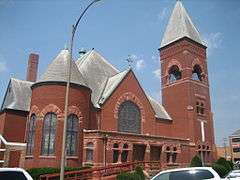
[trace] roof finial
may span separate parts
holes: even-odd
[[[64,45],[64,50],[68,50],[67,44]]]
[[[133,61],[133,59],[131,55],[128,55],[127,59],[126,60],[128,64],[129,68],[130,69],[131,69]]]

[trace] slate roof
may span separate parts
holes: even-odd
[[[187,37],[203,45],[204,45],[202,41],[199,33],[197,29],[194,25],[189,16],[181,1],[177,1],[174,8],[169,21],[165,32],[161,43],[160,48],[161,48],[171,43],[184,37]]]
[[[89,87],[92,91],[91,98],[93,105],[97,108],[101,108],[101,105],[108,99],[124,78],[128,73],[130,69],[121,72],[111,65],[107,60],[94,50],[91,50],[79,58],[77,61],[72,63],[72,71],[71,82],[77,84]],[[16,79],[11,78],[8,87],[3,103],[1,110],[5,109],[5,108],[18,110],[29,111],[30,107],[31,94],[31,90],[32,82],[24,81]],[[49,66],[46,71],[36,83],[45,82],[65,82],[67,78],[66,73],[67,63],[67,59],[69,55],[69,50],[62,50]],[[149,101],[153,108],[156,117],[162,119],[171,120],[171,118],[163,107],[156,101],[152,98],[148,96]]]
[[[70,55],[69,50],[68,50],[64,49],[66,50],[61,50],[61,51],[48,67],[44,74],[43,74],[37,82],[66,82],[68,77],[67,74],[68,66],[67,62],[70,57]],[[82,75],[79,71],[74,61],[72,61],[71,78],[71,83],[74,83],[80,85],[87,86],[85,81]]]
[[[107,61],[107,60],[94,50],[90,50],[92,51],[89,51],[84,55],[76,61],[76,63],[79,69],[88,85],[88,86],[92,91],[91,99],[94,106],[98,108],[100,108],[100,106],[98,102],[101,97],[102,93],[109,78],[120,72]]]
[[[30,104],[32,91],[31,90],[31,86],[33,83],[28,81],[24,81],[17,79],[11,78],[8,85],[7,90],[4,97],[3,102],[1,109],[2,110],[7,109],[11,109],[25,111],[29,111],[30,109]]]
[[[109,78],[104,89],[100,99],[99,102],[99,104],[103,104],[117,87],[130,70],[129,68],[128,70],[126,70],[115,75]]]
[[[240,136],[240,129],[239,129],[235,131],[231,136]]]
[[[155,117],[160,119],[171,120],[172,120],[172,119],[167,112],[163,106],[151,97],[149,95],[148,98],[150,102],[150,103],[152,106],[155,112]]]
[[[120,72],[113,66],[103,57],[98,53],[94,50],[91,50],[84,55],[76,61],[76,63],[85,80],[89,87],[92,91],[92,99],[91,99],[93,104],[96,108],[100,108],[103,103],[108,99],[130,70],[130,69]],[[171,120],[171,118],[166,111],[163,106],[162,107],[159,103],[149,96],[148,97],[148,98],[156,114],[155,116],[158,118],[162,119]]]

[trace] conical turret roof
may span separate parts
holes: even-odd
[[[62,50],[48,67],[44,74],[43,74],[37,82],[66,82],[68,77],[68,64],[67,62],[70,57],[70,55],[69,50],[63,49],[65,50]],[[72,61],[71,74],[71,78],[70,82],[76,84],[80,85],[87,86],[84,79],[82,75],[78,69],[74,61]]]
[[[187,37],[200,44],[204,45],[202,41],[199,33],[197,29],[194,25],[189,16],[181,1],[179,0],[178,0],[175,5],[174,9],[172,13],[165,32],[162,40],[160,48],[161,48],[171,43],[184,37]]]

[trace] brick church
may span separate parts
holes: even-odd
[[[186,166],[196,154],[202,154],[205,162],[212,162],[215,157],[215,150],[213,120],[209,90],[209,85],[207,64],[206,47],[202,40],[198,31],[191,20],[181,1],[177,1],[170,18],[159,49],[161,65],[162,104],[146,94],[131,68],[124,71],[120,71],[112,65],[100,54],[94,50],[82,53],[78,59],[72,62],[72,67],[67,124],[66,151],[66,162],[67,166],[77,167],[86,164],[91,164],[95,166],[100,166],[118,163],[141,161],[158,161],[162,167],[180,166]],[[9,142],[26,143],[26,148],[20,152],[10,151],[7,159],[10,166],[17,166],[20,162],[25,168],[40,167],[60,167],[64,112],[64,108],[67,74],[67,60],[70,55],[68,49],[63,49],[55,58],[38,80],[37,73],[39,55],[30,54],[26,80],[10,79],[2,104],[0,114],[0,134]]]

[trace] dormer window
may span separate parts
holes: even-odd
[[[202,81],[203,77],[202,74],[202,70],[200,66],[199,65],[195,65],[193,68],[192,75],[192,79],[198,81]]]
[[[181,72],[178,67],[179,66],[173,65],[169,70],[169,82],[170,84],[176,82],[176,81],[181,79],[182,75],[181,76]]]

